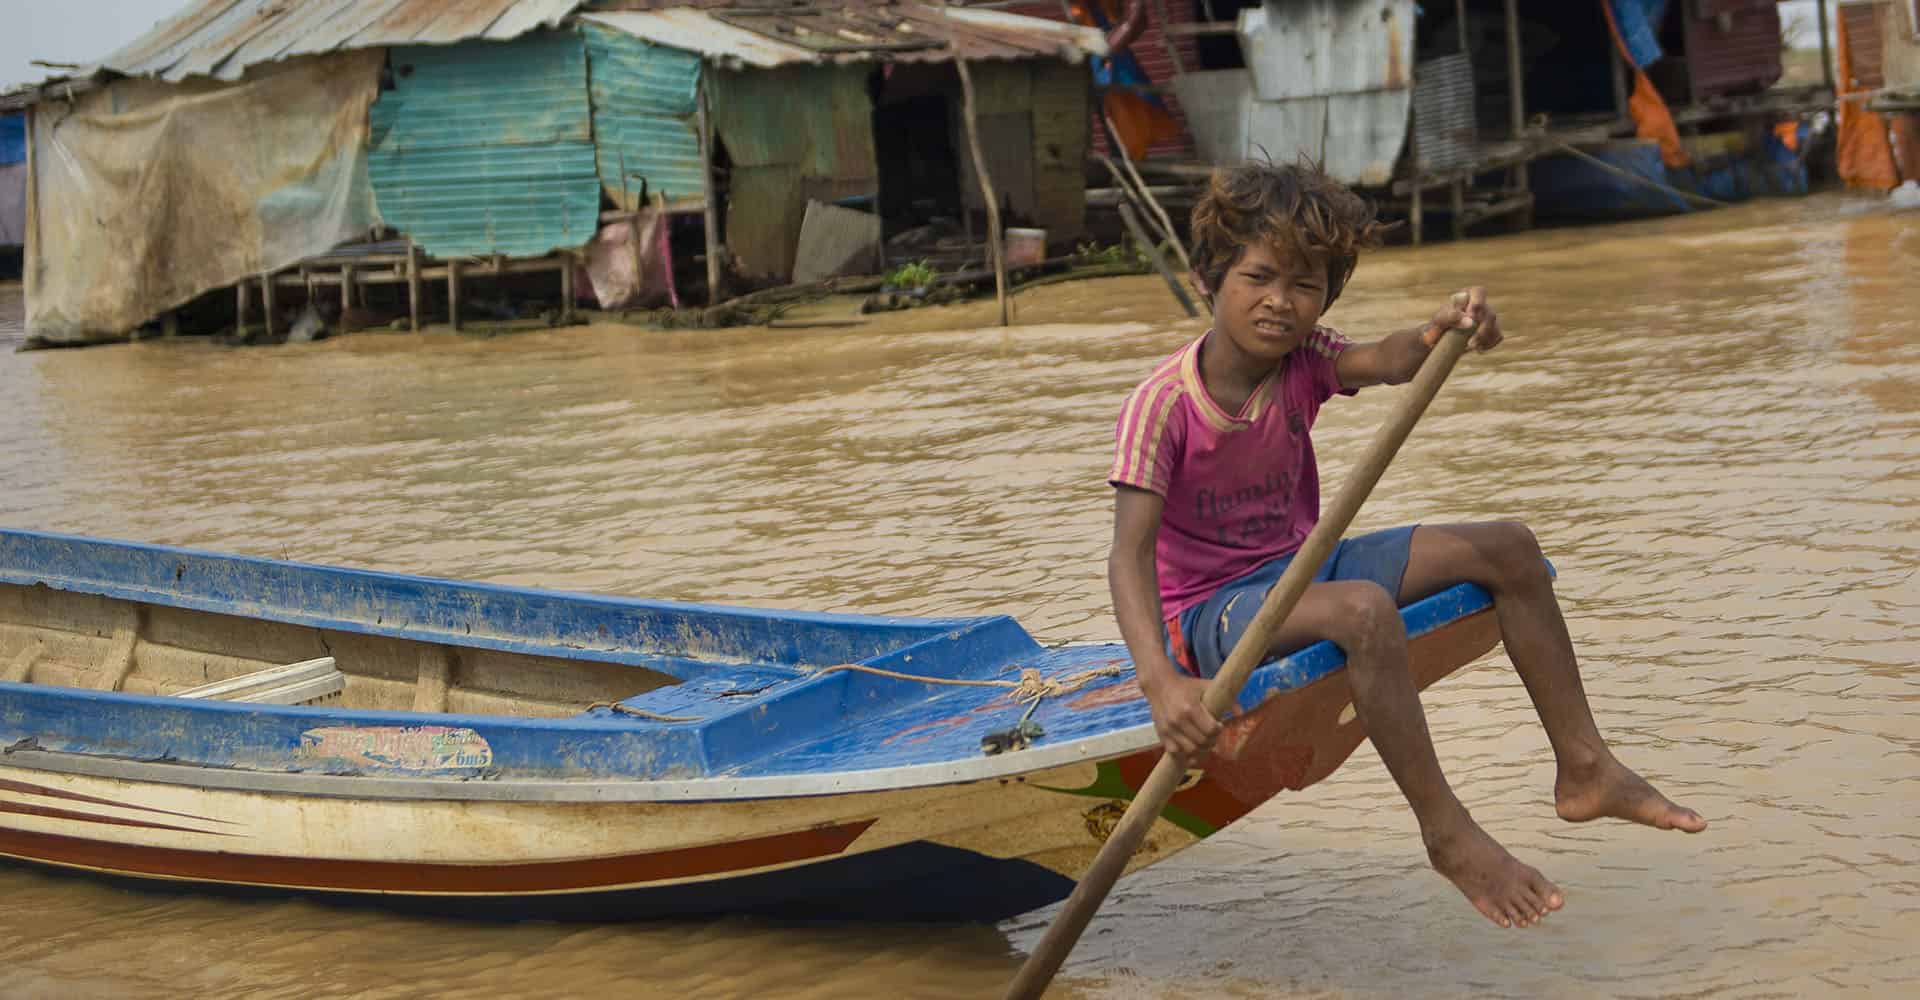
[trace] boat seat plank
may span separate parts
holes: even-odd
[[[274,667],[178,692],[174,697],[284,705],[303,704],[338,694],[344,689],[345,679],[332,657],[323,657],[287,665]]]

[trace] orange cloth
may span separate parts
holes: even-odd
[[[1144,158],[1149,148],[1162,142],[1176,142],[1184,136],[1181,126],[1165,106],[1139,94],[1113,88],[1103,95],[1102,111],[1129,159],[1136,160]],[[1074,20],[1083,25],[1108,30],[1123,16],[1123,9],[1116,0],[1085,0],[1071,4],[1069,9]],[[1087,1],[1100,4],[1101,17],[1086,6]],[[1116,60],[1126,54],[1125,50],[1109,55]],[[1116,79],[1121,75],[1116,71],[1111,74]]]
[[[1774,135],[1789,152],[1799,152],[1799,123],[1794,120],[1785,120],[1775,124],[1773,131]]]
[[[1887,124],[1880,115],[1867,109],[1862,100],[1849,100],[1844,97],[1850,92],[1851,64],[1846,18],[1837,19],[1836,53],[1840,71],[1835,85],[1841,97],[1839,102],[1837,145],[1838,172],[1848,187],[1884,191],[1889,191],[1898,186],[1900,178],[1889,137]]]
[[[1663,162],[1669,167],[1680,168],[1690,164],[1690,158],[1680,139],[1677,127],[1665,102],[1646,73],[1636,66],[1634,88],[1629,100],[1629,112],[1636,124],[1638,138],[1655,140],[1659,143]],[[1604,0],[1598,0],[1608,23],[1609,31],[1624,60],[1631,66],[1635,66],[1622,39],[1609,4]]]
[[[1166,109],[1147,100],[1137,94],[1110,92],[1103,96],[1103,109],[1109,120],[1129,159],[1137,161],[1144,158],[1149,148],[1161,142],[1176,141],[1181,138],[1182,133],[1178,124]]]

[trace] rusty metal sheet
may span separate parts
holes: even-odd
[[[489,28],[484,37],[488,40],[498,41],[511,39],[541,27],[558,27],[582,5],[581,0],[521,0]]]
[[[1269,101],[1371,91],[1410,89],[1414,36],[1414,2],[1410,0],[1304,0],[1283,6],[1263,5],[1241,10],[1238,35],[1254,80],[1256,98]]]
[[[164,71],[190,49],[197,34],[244,0],[203,0],[199,4],[159,23],[151,31],[111,54],[101,62],[103,66],[131,75],[142,75]]]
[[[716,20],[703,11],[683,8],[667,10],[609,12],[584,15],[583,19],[656,44],[697,53],[728,68],[750,67],[767,68],[812,62],[817,57],[807,50]]]
[[[203,0],[107,57],[101,67],[130,76],[157,77],[176,82],[198,75],[236,81],[252,66],[280,59],[344,50],[407,44],[450,44],[470,39],[509,40],[542,26],[558,26],[580,6],[583,0]]]
[[[357,47],[412,44],[426,28],[459,0],[408,0],[356,36],[352,43]]]
[[[222,63],[219,74],[222,79],[237,80],[243,75],[245,67],[278,59],[298,40],[345,12],[355,4],[356,0],[317,0],[302,5],[256,34]]]
[[[493,25],[519,4],[520,0],[466,0],[457,4],[443,4],[439,15],[413,38],[415,44],[448,44],[465,40],[483,38]]]
[[[176,82],[190,75],[206,75],[231,52],[231,48],[221,46],[222,42],[239,37],[243,41],[250,29],[258,28],[262,21],[261,12],[271,9],[272,0],[242,0],[196,33],[187,49],[170,65],[134,75],[152,75]]]
[[[642,39],[698,53],[725,66],[767,68],[799,64],[882,62],[945,62],[953,59],[953,45],[967,58],[984,60],[1050,58],[1079,63],[1087,54],[1105,54],[1104,36],[1094,29],[997,11],[950,9],[944,17],[937,8],[911,3],[851,7],[829,11],[734,11],[723,14],[692,8],[587,13],[584,18]]]
[[[357,47],[352,41],[366,28],[382,19],[395,8],[409,0],[355,0],[352,9],[336,17],[290,47],[286,55],[318,54],[342,48]]]

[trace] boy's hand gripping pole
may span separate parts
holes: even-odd
[[[1474,329],[1452,329],[1442,336],[1420,369],[1397,409],[1374,437],[1366,453],[1268,595],[1248,629],[1204,693],[1203,704],[1218,719],[1237,703],[1239,692],[1253,669],[1266,658],[1274,636],[1349,526],[1354,517],[1466,349]],[[1161,757],[1064,906],[1006,990],[1007,1000],[1038,1000],[1183,778],[1187,761],[1170,754]],[[1458,295],[1454,304],[1465,309],[1464,295]]]

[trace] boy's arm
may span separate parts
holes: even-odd
[[[1114,540],[1109,559],[1109,581],[1119,628],[1135,665],[1137,681],[1148,699],[1157,734],[1167,752],[1190,757],[1207,751],[1220,730],[1220,724],[1200,701],[1208,683],[1182,672],[1167,655],[1155,560],[1155,545],[1165,499],[1145,489],[1116,485]]]
[[[1356,344],[1341,353],[1335,362],[1335,370],[1343,389],[1357,389],[1380,384],[1398,385],[1411,380],[1446,329],[1479,327],[1469,343],[1477,351],[1488,351],[1502,340],[1497,314],[1487,302],[1484,289],[1477,286],[1455,295],[1446,307],[1438,311],[1430,322],[1419,327],[1401,331],[1377,341]]]

